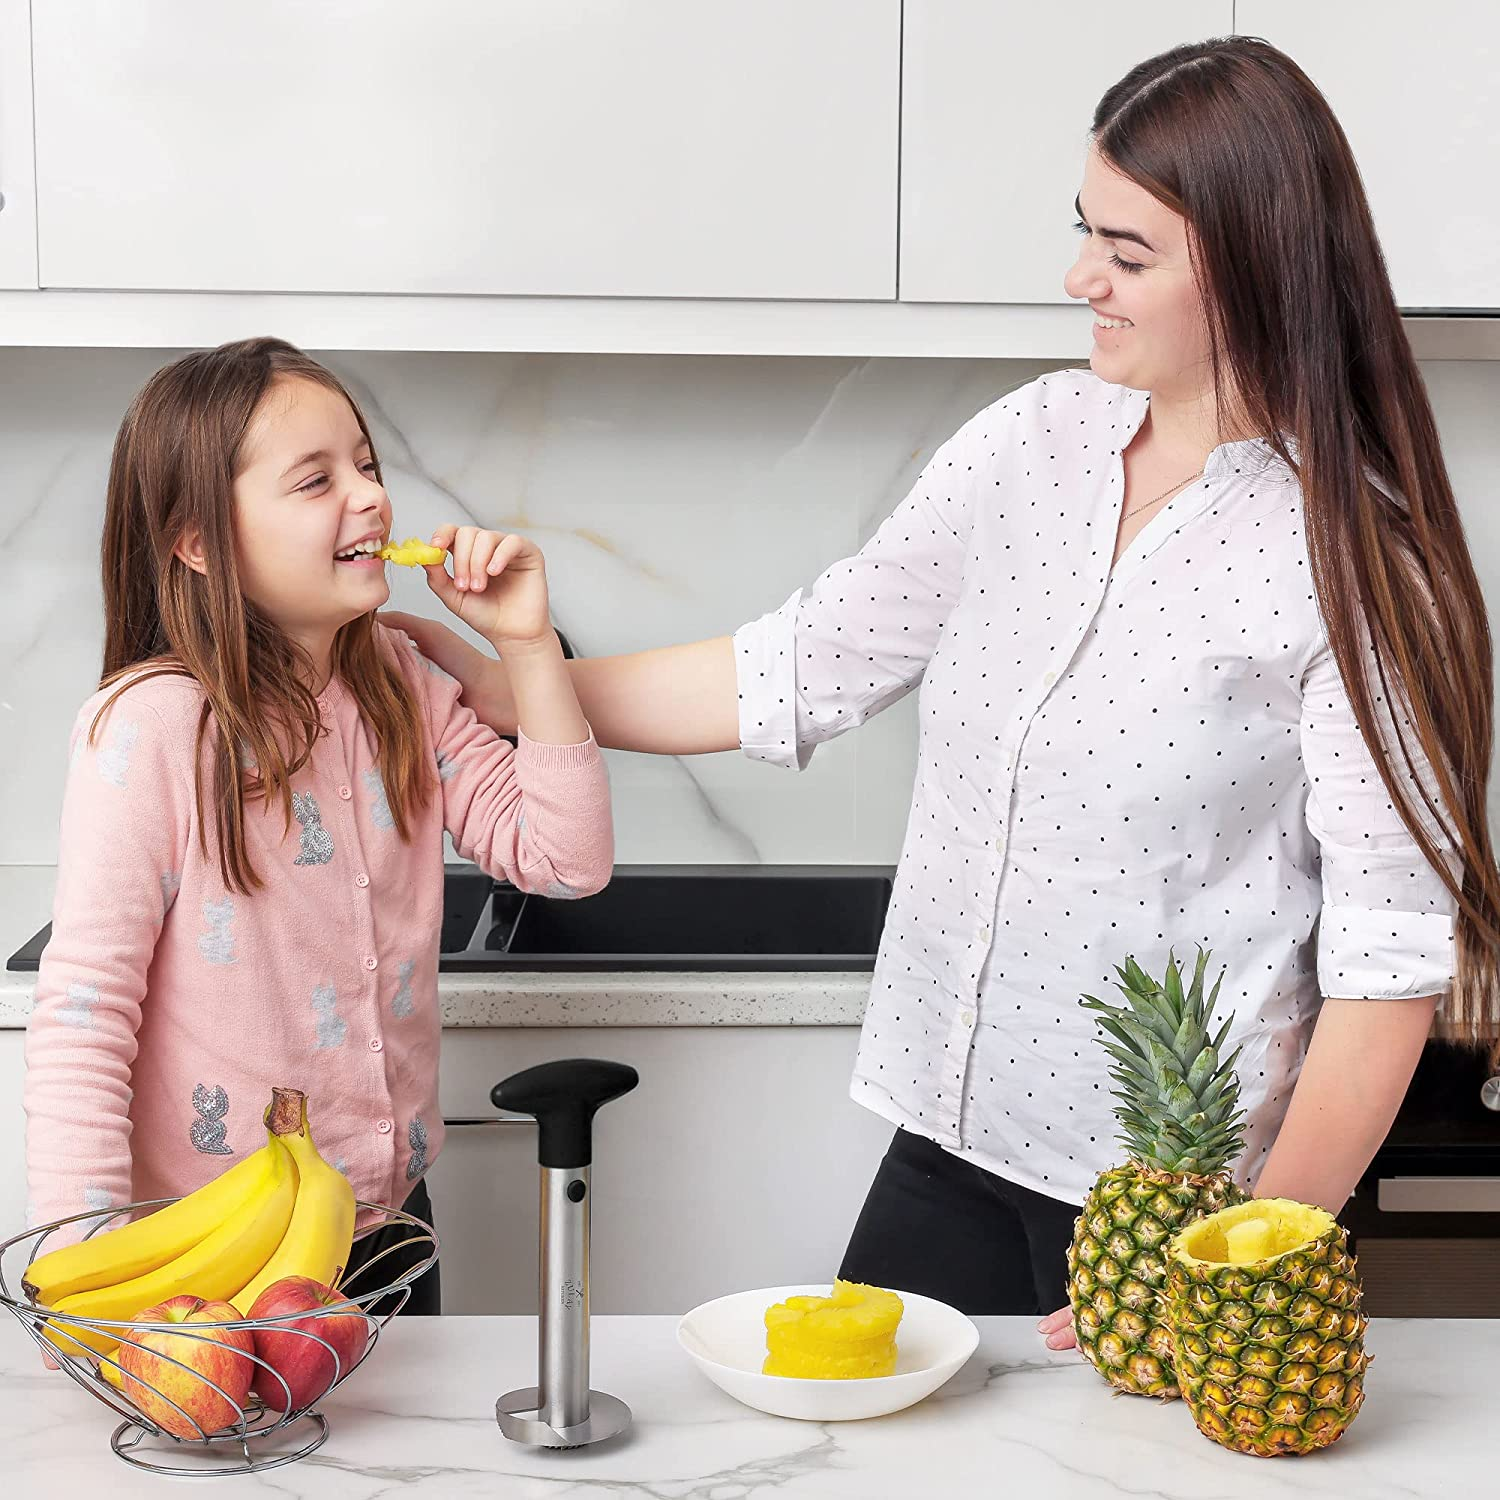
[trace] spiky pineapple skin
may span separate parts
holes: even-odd
[[[1130,1394],[1172,1399],[1180,1395],[1173,1360],[1173,1332],[1165,1312],[1168,1280],[1167,1247],[1173,1235],[1196,1220],[1244,1200],[1245,1194],[1228,1175],[1196,1176],[1157,1171],[1131,1161],[1102,1173],[1084,1202],[1068,1252],[1068,1290],[1078,1344],[1087,1359],[1115,1388]]]
[[[1355,1261],[1342,1226],[1335,1227],[1298,1249],[1271,1260],[1243,1265],[1195,1263],[1169,1254],[1167,1311],[1178,1377],[1187,1406],[1201,1432],[1232,1451],[1267,1457],[1310,1453],[1334,1443],[1344,1434],[1364,1401],[1363,1379],[1371,1357],[1364,1350],[1366,1323]]]

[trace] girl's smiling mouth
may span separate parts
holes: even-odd
[[[384,564],[378,555],[384,543],[383,535],[375,534],[334,553],[334,562],[359,565]]]

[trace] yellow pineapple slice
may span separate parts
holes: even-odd
[[[1275,1241],[1274,1227],[1262,1217],[1245,1219],[1230,1226],[1225,1233],[1225,1238],[1229,1262],[1237,1264],[1247,1264],[1265,1259],[1272,1254]]]
[[[895,1335],[905,1308],[896,1292],[836,1279],[829,1297],[798,1295],[770,1307],[765,1314],[768,1354],[762,1373],[787,1377],[829,1379],[871,1378],[893,1374],[896,1360]]]
[[[442,549],[423,542],[417,536],[411,536],[398,543],[389,543],[382,547],[377,555],[383,560],[403,566],[429,566],[441,563],[446,555]]]

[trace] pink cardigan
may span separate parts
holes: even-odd
[[[28,1215],[34,1223],[95,1208],[189,1192],[265,1142],[262,1114],[274,1084],[305,1089],[318,1149],[350,1177],[360,1200],[398,1206],[436,1157],[444,1137],[438,1098],[440,1022],[436,989],[446,828],[461,856],[529,891],[562,898],[592,894],[608,882],[614,854],[607,775],[597,744],[510,746],[459,703],[459,684],[421,656],[404,634],[380,629],[419,710],[439,789],[417,815],[410,843],[398,838],[358,703],[336,678],[319,699],[327,732],[294,782],[294,822],[287,833],[279,809],[247,803],[247,848],[264,885],[248,897],[225,889],[214,853],[202,855],[193,792],[194,743],[203,694],[192,679],[162,677],[132,685],[110,711],[92,748],[86,735],[106,692],[86,703],[75,724],[63,814],[52,936],[42,961],[26,1046]]]

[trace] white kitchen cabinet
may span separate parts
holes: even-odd
[[[901,0],[570,0],[347,0],[332,6],[281,0],[205,5],[196,0],[45,0],[34,9],[40,276],[46,288],[539,295],[596,297],[890,299],[894,296]]]
[[[596,1119],[592,1209],[592,1306],[599,1313],[672,1313],[733,1290],[831,1279],[893,1128],[847,1097],[858,1033],[853,1027],[664,1027],[538,1030],[453,1028],[443,1034],[442,1087],[445,1116],[493,1116],[488,1092],[499,1079],[536,1062],[591,1055],[629,1063],[641,1073],[639,1088],[602,1109]],[[452,1313],[535,1313],[537,1289],[537,1143],[534,1125],[454,1128],[428,1177],[442,1250],[444,1309]]]
[[[1149,5],[1122,6],[1113,0],[1081,0],[1066,6],[997,4],[992,0],[906,0],[903,45],[901,222],[899,295],[903,302],[1065,303],[1061,280],[1078,251],[1072,225],[1093,110],[1104,92],[1138,62],[1175,44],[1233,30],[1231,0],[1157,0]]]
[[[1348,136],[1366,188],[1398,301],[1403,308],[1500,308],[1500,212],[1494,190],[1500,166],[1500,116],[1495,95],[1500,69],[1500,9],[1458,0],[1441,0],[1419,7],[1338,0],[1238,0],[1235,23],[1239,32],[1261,36],[1290,54],[1324,93]]]
[[[0,289],[34,289],[38,286],[33,165],[31,54],[30,49],[30,8],[28,0],[0,0]]]
[[[851,1026],[514,1029],[450,1028],[443,1033],[442,1091],[445,1116],[495,1116],[488,1091],[511,1071],[560,1057],[599,1056],[630,1063],[641,1073],[639,1088],[602,1109],[596,1121],[592,1216],[593,1306],[598,1313],[673,1313],[730,1290],[832,1279],[872,1177],[891,1135],[891,1127],[847,1097],[858,1032]],[[528,1123],[452,1129],[428,1178],[440,1240],[445,1311],[452,1313],[534,1313],[537,1307],[537,1172],[535,1126]],[[24,1115],[21,1104],[25,1031],[0,1029],[0,1240],[25,1226]]]

